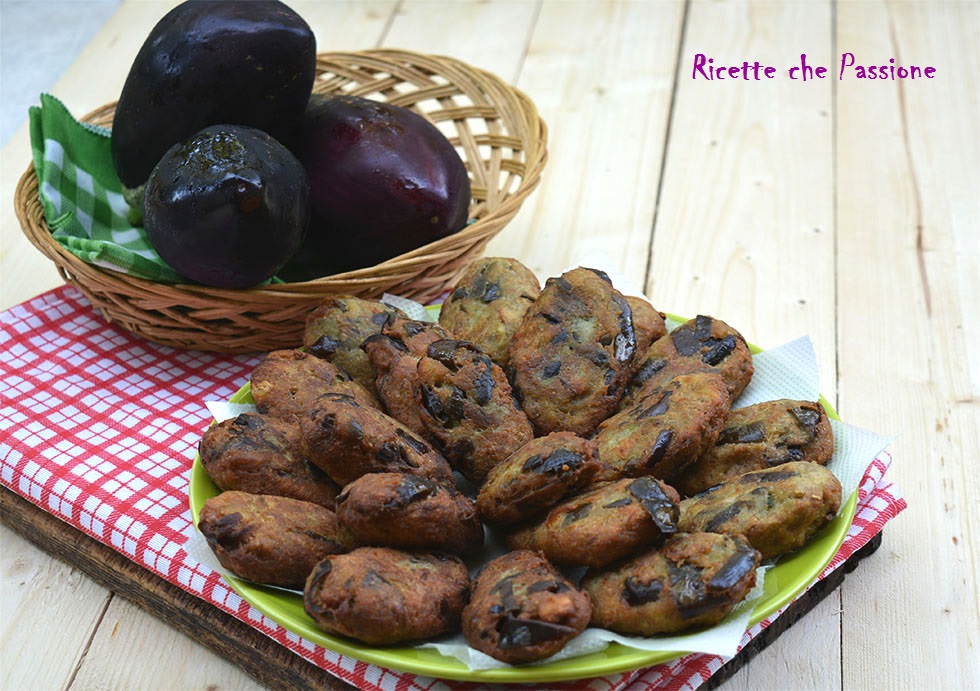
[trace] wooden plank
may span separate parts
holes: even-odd
[[[256,691],[269,687],[247,673],[238,659],[245,655],[255,655],[255,650],[246,647],[252,640],[235,637],[240,650],[233,656],[227,658],[224,651],[216,648],[213,652],[184,632],[123,597],[113,597],[91,642],[90,652],[113,664],[87,664],[82,666],[73,680],[73,687],[85,689],[129,689],[146,688],[148,680],[165,679],[170,687],[184,689],[229,688],[238,691]],[[290,676],[291,666],[300,667],[298,658],[284,668],[279,659],[274,656],[266,680],[275,674],[271,686],[277,686]],[[349,688],[324,674],[322,679],[328,679],[334,687]],[[199,626],[211,627],[214,616],[199,621]],[[323,682],[319,676],[313,682],[318,686]]]
[[[838,45],[864,64],[932,65],[938,68],[934,79],[867,81],[848,76],[838,82],[840,115],[838,130],[840,407],[847,419],[872,429],[901,434],[892,447],[896,458],[893,476],[909,498],[909,509],[897,522],[882,569],[858,575],[844,591],[844,685],[855,688],[977,688],[980,684],[980,582],[980,557],[975,547],[980,528],[977,509],[980,412],[980,361],[976,358],[980,321],[980,144],[980,63],[976,46],[980,29],[980,7],[975,3],[868,2],[840,4],[837,13]]]
[[[139,606],[139,611],[117,606],[99,618],[99,633],[93,640],[78,674],[84,688],[153,686],[153,679],[167,678],[173,684],[179,675],[174,657],[163,667],[159,666],[168,659],[161,646],[171,646],[177,640],[169,630],[155,626],[152,632],[145,631],[136,639],[116,633],[134,631],[147,625],[144,611],[214,652],[220,665],[199,650],[194,651],[193,663],[202,669],[182,671],[189,685],[200,685],[202,679],[221,678],[223,685],[233,680],[243,681],[238,670],[223,661],[229,661],[269,687],[286,689],[349,688],[330,674],[309,663],[255,629],[153,574],[112,549],[81,533],[3,487],[0,491],[0,521],[55,557],[72,565],[100,584]],[[61,626],[69,619],[81,613],[74,609],[59,616],[57,602],[37,611],[46,611],[51,621]],[[126,678],[120,678],[120,654],[135,656],[134,665],[124,665]],[[52,588],[47,597],[53,600],[65,596],[62,588]],[[54,686],[70,686],[69,679],[59,679]],[[146,659],[151,653],[158,658],[154,662]],[[20,633],[28,628],[21,622]]]
[[[85,576],[73,566],[52,559],[14,531],[3,525],[0,540],[3,555],[0,585],[3,595],[0,599],[0,648],[7,663],[0,665],[0,687],[7,689],[66,688],[85,653],[86,646],[111,599],[110,592]],[[64,607],[64,602],[72,602],[72,617],[51,616]],[[37,646],[36,640],[46,640],[46,646]],[[58,650],[58,655],[51,655],[50,650]]]
[[[832,12],[828,2],[792,3],[698,2],[690,7],[652,253],[652,268],[648,286],[657,303],[682,314],[711,313],[727,321],[764,348],[807,333],[813,337],[819,356],[825,393],[832,397],[834,377],[833,168],[832,96],[830,79],[804,83],[789,79],[787,72],[805,51],[810,64],[830,65]],[[778,68],[774,79],[710,81],[692,78],[694,57],[700,52],[720,65],[755,61]]]
[[[542,278],[556,274],[580,257],[597,257],[600,268],[616,272],[642,288],[657,188],[683,10],[680,2],[566,2],[554,0],[542,4],[517,85],[533,99],[549,127],[549,161],[540,187],[504,232],[490,243],[487,253],[519,257]]]
[[[426,53],[451,56],[479,68],[492,72],[512,84],[522,66],[529,35],[535,25],[539,1],[517,2],[502,0],[405,0],[399,7],[383,40],[384,47],[405,49]]]
[[[817,354],[823,393],[833,402],[835,391],[835,343],[834,222],[832,80],[801,81],[790,79],[788,72],[804,52],[810,65],[831,65],[832,15],[830,2],[790,3],[694,2],[689,7],[650,261],[647,291],[658,307],[689,316],[708,314],[722,319],[764,348],[807,334],[812,338]],[[808,615],[805,626],[795,627],[732,678],[734,688],[780,688],[788,684],[816,689],[840,686],[840,607],[837,595],[828,598]],[[699,53],[713,60],[712,66],[754,64],[776,67],[774,78],[711,80],[694,77],[694,59]]]

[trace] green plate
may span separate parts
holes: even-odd
[[[456,680],[500,683],[551,682],[589,678],[638,669],[668,662],[687,653],[683,651],[644,651],[613,643],[604,650],[579,657],[536,665],[471,671],[465,664],[431,649],[408,646],[375,647],[325,633],[304,613],[302,597],[297,594],[229,577],[228,582],[240,596],[269,618],[293,633],[330,650],[389,669],[425,676]],[[819,575],[837,552],[846,537],[856,511],[857,492],[854,492],[835,518],[802,549],[782,557],[766,573],[763,597],[756,606],[750,619],[751,626],[756,624],[787,605]],[[190,480],[190,506],[195,526],[202,503],[219,493],[204,469],[199,456],[194,459]],[[229,400],[233,403],[253,403],[248,383]],[[833,419],[839,420],[836,412],[822,396],[820,401]],[[753,345],[752,352],[761,351]]]

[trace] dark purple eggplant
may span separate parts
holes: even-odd
[[[151,173],[146,185],[143,210],[146,235],[163,260],[178,273],[192,281],[223,288],[246,288],[270,279],[303,243],[309,218],[309,188],[304,169],[296,157],[278,141],[259,129],[235,125],[214,125],[167,151]]]
[[[188,0],[167,13],[152,30],[133,62],[116,108],[111,136],[113,162],[123,186],[133,189],[143,184],[164,153],[172,146],[189,138],[208,125],[219,124],[239,124],[259,128],[278,138],[297,128],[309,98],[315,76],[316,44],[312,30],[302,18],[283,3],[272,0]]]
[[[471,190],[467,169],[452,144],[435,125],[409,109],[348,95],[324,96],[315,93],[307,107],[297,151],[310,179],[312,216],[307,242],[294,262],[283,269],[288,280],[301,280],[372,265],[463,229],[468,217]]]

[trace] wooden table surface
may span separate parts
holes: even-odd
[[[896,459],[889,475],[908,499],[909,508],[886,528],[884,543],[839,589],[728,682],[726,688],[962,688],[980,688],[980,442],[980,4],[973,2],[751,2],[373,0],[358,2],[295,0],[290,3],[314,27],[320,51],[394,47],[451,55],[496,73],[531,95],[550,128],[550,160],[541,186],[487,252],[519,257],[541,276],[553,275],[580,256],[593,256],[646,291],[660,310],[719,316],[765,348],[808,333],[817,348],[823,392],[847,422],[897,437],[890,449]],[[3,527],[0,687],[7,689],[104,688],[260,688],[260,684],[234,666]],[[132,60],[149,29],[175,2],[128,1],[110,19],[52,90],[78,116],[117,97]],[[56,270],[22,237],[11,203],[15,181],[30,161],[26,123],[3,149],[0,212],[2,309],[60,284]],[[860,80],[852,66],[839,78],[840,57],[849,52],[857,65],[933,66],[933,79]],[[712,66],[775,66],[773,78],[706,80],[694,68],[698,53]],[[803,54],[808,65],[827,67],[824,78],[790,79]]]

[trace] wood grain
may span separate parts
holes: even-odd
[[[26,664],[0,664],[0,687],[8,689],[66,688],[85,654],[87,643],[98,628],[101,618],[113,596],[111,592],[85,576],[81,571],[67,563],[51,559],[48,553],[35,547],[19,534],[2,525],[2,597],[0,601],[0,615],[4,623],[0,644],[6,660],[24,660]],[[52,650],[60,651],[58,655],[48,655],[39,659],[35,639],[45,640]],[[45,616],[44,612],[57,612],[63,609],[65,601],[72,603],[72,616]]]
[[[829,64],[832,43],[830,2],[789,3],[693,2],[689,11],[654,239],[648,289],[655,302],[679,314],[708,313],[727,321],[764,348],[809,333],[817,349],[825,395],[834,396],[834,218],[832,97],[830,81],[804,83],[791,81],[786,73],[804,51],[812,63]],[[760,81],[709,81],[692,78],[694,56],[700,52],[720,65],[755,61],[777,67],[777,77]]]
[[[843,3],[838,9],[838,44],[869,64],[926,64],[938,67],[935,80],[868,82],[847,78],[839,82],[838,185],[840,412],[853,423],[900,435],[893,447],[899,463],[893,476],[909,495],[909,506],[883,569],[858,576],[844,591],[844,684],[854,686],[873,680],[881,688],[980,687],[980,614],[978,484],[975,462],[980,456],[977,435],[980,424],[977,318],[980,313],[980,195],[980,117],[977,50],[980,6],[972,2],[929,5],[913,2]]]
[[[492,241],[487,253],[519,257],[542,278],[556,275],[582,257],[642,288],[674,75],[676,48],[680,35],[683,6],[680,2],[543,2],[516,86],[532,95],[550,130],[549,162],[544,183],[506,231]]]
[[[830,2],[787,3],[693,2],[688,9],[661,194],[653,237],[648,293],[659,308],[690,316],[709,313],[739,329],[749,340],[767,348],[809,334],[817,352],[823,394],[835,400],[835,337],[833,136],[833,104],[830,80],[803,83],[790,80],[787,71],[805,51],[809,64],[828,65],[833,41]],[[732,679],[735,687],[778,688],[789,678],[810,689],[840,686],[840,601],[835,594],[814,610],[804,626],[795,628]],[[708,81],[694,74],[694,59],[699,52],[719,66],[757,62],[778,68],[774,79]]]

